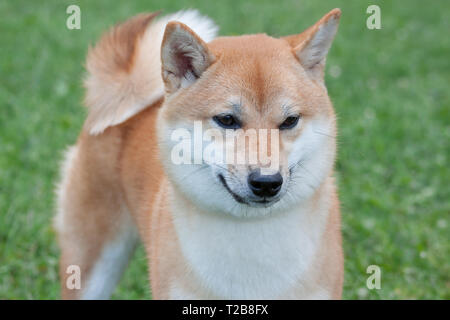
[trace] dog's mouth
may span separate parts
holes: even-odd
[[[278,197],[276,198],[268,199],[264,198],[261,200],[252,200],[251,203],[253,206],[260,207],[269,207],[280,200],[280,198]]]
[[[221,174],[218,175],[220,181],[224,187],[232,196],[237,202],[244,204],[248,204],[243,197],[240,196],[233,192],[226,182],[226,181],[223,175]]]
[[[237,194],[229,187],[223,175],[219,173],[218,177],[220,181],[224,187],[232,196],[238,203],[254,206],[259,207],[268,207],[277,202],[281,199],[278,197],[271,199],[264,198],[260,199],[248,199],[248,200]]]

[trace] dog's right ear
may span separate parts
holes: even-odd
[[[294,53],[308,74],[313,78],[317,80],[323,81],[323,72],[324,70],[326,57],[338,28],[339,20],[341,14],[341,10],[336,8],[332,10],[324,16],[315,24],[300,34],[291,36],[283,37],[291,46]]]
[[[186,88],[196,81],[202,74],[215,60],[214,54],[210,53],[205,42],[188,27],[182,23],[173,21],[167,24],[161,47],[162,75],[167,93],[173,93],[180,88]]]

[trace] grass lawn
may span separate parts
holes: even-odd
[[[327,62],[327,84],[339,118],[339,154],[336,169],[342,206],[345,264],[344,299],[450,299],[450,200],[449,140],[450,136],[450,49],[449,24],[450,2],[445,0],[428,3],[421,1],[314,1],[298,0],[280,1],[266,0],[202,1],[166,0],[113,2],[104,0],[86,1],[65,0],[17,1],[0,1],[0,213],[0,299],[59,299],[59,288],[57,266],[59,254],[51,224],[54,208],[54,188],[62,152],[67,145],[73,144],[82,125],[86,113],[82,105],[83,91],[81,84],[86,50],[106,28],[139,12],[160,10],[171,12],[185,8],[197,8],[214,19],[220,27],[222,35],[264,32],[276,36],[298,33],[313,23],[335,6],[343,10],[340,28]],[[140,247],[113,298],[120,299],[150,298],[144,250]],[[67,30],[66,25],[66,6],[77,3],[81,9],[81,30]],[[381,7],[382,30],[366,29],[366,9],[372,3]],[[378,265],[382,271],[381,290],[367,290],[366,285],[366,268],[373,264]]]

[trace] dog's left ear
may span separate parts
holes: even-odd
[[[303,32],[297,35],[288,36],[283,38],[285,40],[291,45],[294,53],[308,74],[314,79],[319,80],[323,79],[323,74],[326,57],[338,28],[339,20],[341,13],[341,9],[333,9],[312,26],[307,29]]]
[[[184,88],[189,86],[199,78],[202,74],[215,60],[214,55],[209,51],[205,42],[187,26],[183,23],[174,21],[167,24],[161,47],[162,75],[166,88],[166,92],[173,93],[180,88]]]

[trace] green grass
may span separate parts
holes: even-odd
[[[150,1],[45,1],[4,1],[0,2],[0,163],[0,299],[59,299],[57,264],[59,254],[51,224],[54,208],[53,191],[63,148],[74,143],[86,113],[81,106],[83,65],[88,45],[93,43],[106,28],[139,12],[162,9],[166,12],[193,7],[214,18],[220,27],[222,35],[263,32],[276,36],[300,32],[334,7],[340,7],[343,11],[340,29],[327,61],[327,84],[339,118],[339,158],[337,164],[337,175],[342,206],[344,245],[346,255],[344,299],[450,299],[449,227],[450,207],[449,169],[450,107],[449,89],[450,75],[449,1],[435,1],[430,5],[421,1],[241,1],[182,1],[178,0]],[[150,298],[148,286],[145,256],[140,247],[113,298],[119,299]],[[82,30],[67,30],[65,25],[67,5],[79,3],[82,13]],[[382,11],[382,30],[366,29],[366,7],[374,3],[379,4]],[[366,267],[372,264],[380,265],[382,272],[381,290],[366,290]]]

